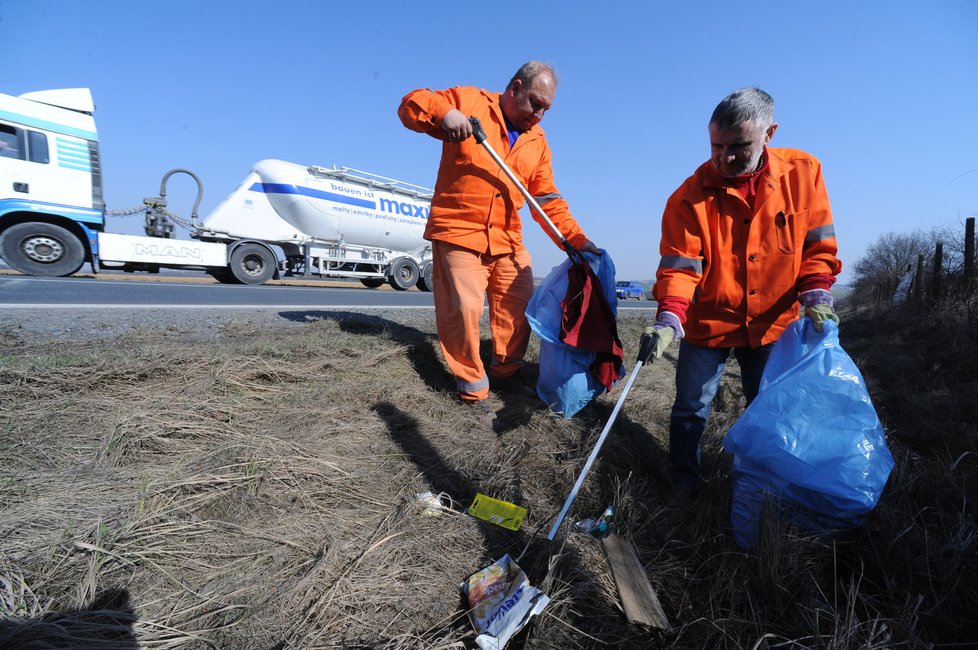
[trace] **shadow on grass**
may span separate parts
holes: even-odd
[[[454,379],[442,364],[437,342],[437,335],[433,332],[426,332],[413,327],[373,315],[347,311],[285,311],[278,313],[282,318],[299,323],[307,323],[322,320],[334,320],[343,332],[365,335],[375,335],[388,333],[394,341],[407,347],[407,355],[419,378],[431,389],[435,391],[446,392],[454,390]]]
[[[638,479],[645,483],[645,489],[634,494],[647,504],[661,503],[670,488],[668,448],[659,440],[668,440],[668,422],[662,422],[659,435],[654,435],[645,424],[629,417],[627,397],[599,453],[593,473],[598,484],[598,489],[591,488],[591,494],[600,494],[601,502],[592,503],[592,508],[598,508],[592,516],[596,516],[605,505],[612,504],[620,508],[621,504],[614,503],[618,496],[615,491],[629,479]],[[604,400],[594,400],[575,417],[584,420],[596,431],[602,431],[607,424],[617,403]],[[598,442],[596,434],[592,444]],[[589,454],[593,447],[586,450]]]
[[[643,425],[628,418],[623,408],[601,454],[608,460],[595,469],[601,501],[614,502],[616,486],[629,474],[647,477],[652,487],[645,495],[656,501],[668,487],[668,453]],[[304,310],[279,312],[281,317],[299,323],[328,319],[336,322],[344,332],[367,335],[387,334],[400,344],[406,346],[408,359],[420,378],[431,390],[454,394],[455,386],[454,378],[443,365],[436,334],[374,315],[347,311]],[[497,412],[505,425],[500,437],[528,423],[535,412],[548,408],[540,399],[492,390],[491,395],[503,405]],[[470,502],[478,488],[460,472],[454,471],[427,477],[432,488],[437,487],[438,481],[449,486],[438,489],[463,497]],[[592,402],[575,417],[587,427],[601,429],[609,418],[614,405],[604,400]],[[423,441],[429,448],[419,460],[430,463],[436,451],[418,432],[417,423],[411,416],[387,404],[387,412],[394,408],[401,414],[387,422],[392,432],[412,429],[419,443]],[[539,373],[539,364],[528,361],[520,372],[528,386],[535,386]],[[487,368],[492,355],[492,341],[485,339],[480,344],[480,351]],[[587,440],[581,440],[582,448],[562,450],[567,455],[588,455]],[[412,426],[405,427],[402,418],[412,419]],[[571,489],[572,483],[561,487],[565,495]],[[595,506],[597,515],[604,506]],[[667,429],[668,421],[662,424]]]
[[[387,401],[374,405],[373,410],[385,421],[390,439],[399,446],[408,458],[419,470],[433,493],[446,492],[461,504],[470,504],[479,490],[478,475],[477,469],[455,468],[446,462],[435,446],[420,432],[418,422],[414,417]],[[505,553],[517,554],[528,540],[524,531],[509,531],[479,520],[480,529],[488,555],[485,559],[493,562]],[[515,500],[520,503],[522,495],[517,493]]]
[[[575,567],[580,565],[580,559],[574,550],[563,546],[559,539],[552,543],[538,531],[510,531],[480,520],[476,520],[483,539],[484,556],[470,568],[472,574],[508,554],[517,562],[531,584],[539,587],[546,593],[550,586],[550,574],[558,565]],[[475,476],[468,476],[466,470],[452,467],[425,436],[420,433],[416,419],[390,403],[380,402],[372,408],[386,423],[389,435],[420,471],[433,492],[444,492],[459,496],[460,503],[470,503],[479,489]],[[531,637],[532,625],[513,641],[512,648],[523,648]],[[460,610],[465,611],[468,606],[460,592]],[[523,501],[522,490],[518,489],[514,500],[518,503]]]
[[[140,646],[133,632],[133,625],[138,619],[130,605],[128,591],[113,589],[99,594],[87,609],[47,613],[37,617],[26,619],[5,618],[0,620],[0,646],[6,650],[21,650],[46,648],[124,650],[139,650]]]
[[[583,561],[576,544],[564,544],[572,520],[597,515],[610,503],[618,505],[623,485],[639,478],[641,498],[657,498],[663,484],[666,453],[644,426],[620,413],[598,462],[589,476],[585,491],[588,497],[575,504],[554,541],[547,540],[548,533],[576,477],[614,406],[605,400],[588,406],[569,427],[524,429],[547,406],[535,396],[491,389],[491,399],[505,425],[495,442],[509,451],[543,445],[543,458],[552,455],[560,466],[574,466],[574,476],[546,484],[542,499],[527,496],[536,484],[517,472],[504,499],[524,506],[527,498],[540,501],[532,506],[547,511],[535,529],[525,527],[514,532],[478,520],[482,557],[470,557],[472,573],[507,554],[514,558],[535,587],[561,595],[565,615],[576,621],[578,605],[567,605],[567,594],[575,593],[577,598],[595,591],[592,568]],[[463,508],[472,502],[478,491],[496,497],[485,489],[485,464],[477,456],[449,459],[440,447],[452,442],[425,435],[423,422],[410,412],[412,405],[381,401],[370,407],[385,424],[386,433],[415,467],[432,493],[449,493]],[[345,332],[358,335],[386,337],[405,347],[406,355],[419,378],[432,390],[453,395],[456,383],[442,363],[436,334],[367,313],[316,311],[281,312],[282,317],[298,323],[329,319]],[[609,639],[619,632],[620,616],[589,595],[585,618],[597,616],[606,622]],[[540,371],[538,363],[526,363],[520,373],[527,386],[534,386]],[[488,367],[492,355],[492,342],[484,338],[479,350]],[[646,513],[646,503],[633,512],[636,518]]]
[[[344,332],[363,335],[387,334],[396,342],[407,347],[407,357],[421,380],[433,391],[453,394],[456,390],[455,379],[443,364],[436,333],[422,330],[374,315],[347,311],[307,311],[285,311],[278,313],[282,318],[299,323],[307,323],[322,320],[334,320]],[[524,425],[529,421],[534,410],[545,408],[544,404],[533,398],[494,391],[490,391],[503,405],[498,411],[505,424],[505,430]],[[530,386],[534,386],[539,372],[537,363],[526,363],[520,372]],[[480,351],[485,367],[489,368],[492,355],[492,342],[488,339],[481,341]]]

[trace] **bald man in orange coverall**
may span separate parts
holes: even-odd
[[[727,359],[732,352],[740,365],[742,387],[748,404],[756,397],[770,350],[787,326],[801,315],[811,318],[819,332],[826,320],[840,321],[834,311],[830,289],[843,265],[839,262],[832,214],[818,159],[797,149],[767,147],[777,128],[772,97],[759,88],[744,88],[731,93],[716,107],[709,123],[712,156],[669,197],[662,219],[661,256],[653,292],[658,304],[656,321],[643,335],[640,347],[660,358],[671,340],[680,340],[676,377],[676,397],[670,417],[670,466],[678,501],[687,499],[700,480],[700,441]]]
[[[487,402],[491,382],[480,357],[480,322],[487,296],[493,353],[489,373],[497,385],[513,384],[528,346],[530,328],[524,312],[534,290],[531,258],[522,241],[522,225],[519,213],[524,197],[487,152],[473,139],[469,117],[479,118],[490,146],[498,153],[574,248],[594,253],[600,252],[582,231],[554,183],[549,145],[539,123],[555,99],[557,80],[551,65],[531,61],[519,69],[501,94],[472,87],[457,87],[444,90],[417,89],[404,96],[397,113],[405,127],[442,141],[442,155],[431,208],[424,237],[432,242],[434,298],[437,330],[441,348],[463,402],[472,406],[479,421],[493,429],[500,427],[494,411]],[[545,226],[545,230],[559,247],[560,243]],[[543,221],[535,213],[531,216],[543,226]]]

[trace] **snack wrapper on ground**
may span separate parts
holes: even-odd
[[[524,627],[531,617],[542,612],[550,599],[546,594],[531,586],[525,574],[507,553],[497,561],[472,575],[460,585],[467,598],[470,620],[477,633],[476,643],[484,650],[501,650],[509,640]]]

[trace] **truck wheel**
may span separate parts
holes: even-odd
[[[85,250],[81,241],[67,229],[52,224],[42,223],[23,223],[12,226],[0,234],[0,256],[11,267],[27,275],[46,276],[50,277],[71,275],[80,269],[85,260]]]
[[[389,272],[389,283],[394,289],[404,291],[416,285],[420,276],[420,271],[416,262],[409,258],[399,258],[392,263]]]
[[[229,269],[225,268],[226,269],[214,270],[208,271],[208,274],[212,276],[217,281],[224,284],[241,284],[241,282],[233,275]]]
[[[421,272],[421,276],[417,283],[417,287],[422,291],[429,292],[433,290],[432,272],[433,264],[430,263],[426,264]]]
[[[379,287],[383,285],[385,281],[381,278],[372,278],[361,278],[360,280],[363,285],[368,288],[374,289]]]
[[[276,260],[270,251],[262,246],[254,244],[244,244],[237,247],[231,255],[230,266],[231,273],[240,282],[246,284],[262,284],[273,277],[276,266]]]

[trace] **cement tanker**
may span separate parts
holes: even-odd
[[[272,243],[284,253],[283,271],[287,275],[309,275],[359,278],[364,285],[376,287],[387,281],[398,290],[416,285],[423,290],[431,290],[431,248],[422,237],[430,208],[431,191],[420,187],[351,168],[307,166],[271,159],[258,162],[241,185],[208,216],[192,236],[204,242],[229,242],[249,239]],[[219,269],[214,275],[220,279],[227,274]],[[240,269],[238,275],[247,274],[247,269]]]
[[[0,94],[0,257],[9,266],[27,275],[64,276],[75,274],[88,261],[94,273],[108,269],[154,273],[166,268],[203,270],[223,282],[257,284],[283,276],[354,277],[370,288],[387,282],[397,289],[431,290],[431,248],[422,236],[430,208],[431,190],[350,168],[305,166],[278,160],[262,160],[254,166],[243,183],[208,216],[198,223],[197,214],[203,185],[193,172],[177,168],[164,174],[159,196],[144,198],[144,207],[117,212],[132,214],[145,211],[145,236],[107,232],[98,136],[94,118],[95,103],[88,88],[41,91],[15,96]],[[190,232],[191,240],[174,239],[174,223],[180,220],[166,210],[166,179],[178,172],[192,176],[199,188],[190,223],[182,223]]]

